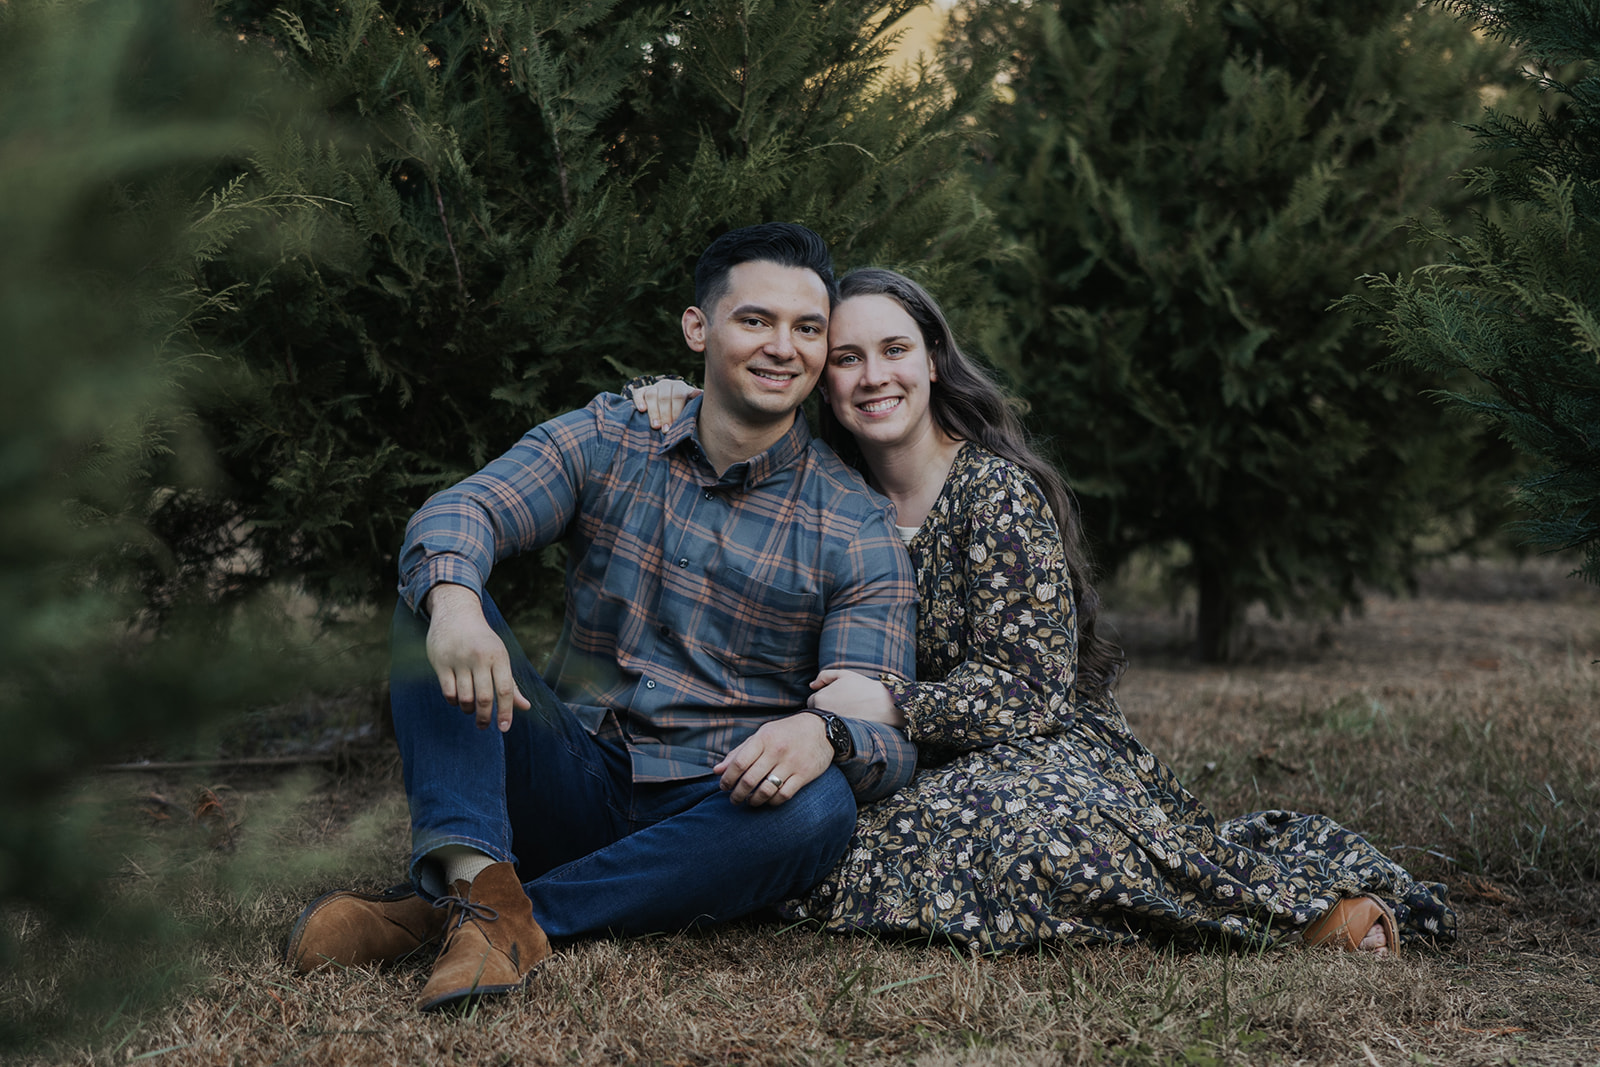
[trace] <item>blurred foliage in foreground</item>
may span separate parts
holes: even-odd
[[[40,924],[90,937],[104,949],[84,952],[81,992],[114,1003],[157,987],[171,955],[128,951],[129,940],[157,929],[159,911],[109,905],[129,848],[126,818],[116,819],[78,784],[95,765],[140,745],[191,734],[247,701],[267,700],[282,671],[281,642],[244,606],[225,616],[207,607],[214,590],[201,583],[169,583],[159,633],[142,593],[145,575],[172,567],[146,520],[166,495],[207,484],[211,468],[202,439],[178,405],[176,384],[210,359],[195,348],[194,325],[226,307],[226,294],[202,293],[191,282],[193,264],[215,255],[249,227],[204,194],[219,164],[237,156],[260,124],[267,83],[212,33],[177,16],[187,6],[158,0],[10,0],[0,6],[0,366],[0,603],[0,846],[1,968],[17,966],[19,937]],[[0,1045],[20,1039],[13,1020]]]

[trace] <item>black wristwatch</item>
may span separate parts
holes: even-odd
[[[835,762],[849,759],[854,753],[854,742],[847,725],[841,717],[830,712],[810,708],[804,710],[816,715],[824,721],[826,736],[833,750]]]

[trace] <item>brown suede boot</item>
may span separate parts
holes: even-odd
[[[447,917],[445,908],[437,908],[404,885],[375,894],[344,890],[328,893],[312,901],[302,912],[290,934],[285,951],[286,961],[297,971],[303,974],[328,965],[356,966],[372,962],[391,963],[432,943],[444,932]]]
[[[447,933],[431,976],[417,1003],[423,1012],[449,1006],[480,996],[513,991],[523,984],[535,966],[552,953],[546,936],[532,916],[531,904],[510,862],[498,862],[482,870],[470,884],[460,879],[454,884],[450,907]]]

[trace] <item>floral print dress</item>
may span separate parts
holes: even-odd
[[[839,865],[805,897],[778,909],[788,918],[818,920],[826,929],[946,937],[981,951],[1011,950],[1040,943],[1130,943],[1153,935],[1188,944],[1215,942],[1262,948],[1288,941],[1344,897],[1370,891],[1393,906],[1404,937],[1454,938],[1455,922],[1442,885],[1417,881],[1358,835],[1321,816],[1268,810],[1221,823],[1133,736],[1112,694],[1089,697],[1075,690],[1077,620],[1058,530],[1034,482],[1021,468],[969,441],[963,448],[932,511],[909,545],[919,587],[917,683],[887,679],[921,753],[921,769],[905,789],[861,809],[854,837]]]

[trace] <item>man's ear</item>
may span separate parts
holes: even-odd
[[[706,347],[706,334],[708,327],[708,322],[704,312],[698,307],[691,306],[683,312],[682,325],[685,341],[690,349],[697,352],[704,352]]]

